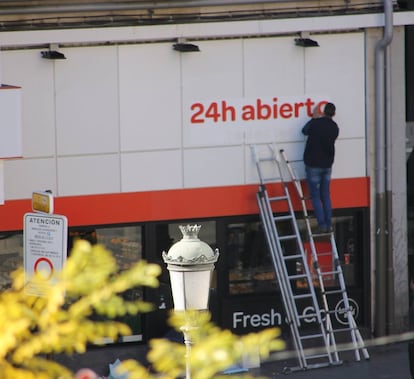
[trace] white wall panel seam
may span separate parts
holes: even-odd
[[[180,105],[181,103],[180,112],[180,134],[181,132],[180,139],[180,145],[181,153],[180,151],[181,165],[181,187],[185,189],[186,178],[185,180],[186,171],[185,169],[186,167],[185,157],[184,138],[184,95],[183,90],[184,92],[183,85],[183,56],[184,55],[180,54],[179,65],[179,80],[180,86],[179,90],[180,96]]]
[[[241,76],[242,88],[242,98],[246,97],[246,86],[245,79],[246,67],[245,60],[246,62],[245,49],[245,41],[243,40],[241,44],[241,72],[242,78]],[[243,134],[243,183],[247,183],[247,172],[246,161],[247,163],[246,156],[246,149],[244,148],[246,145],[246,135],[244,132]]]
[[[53,81],[53,108],[54,126],[53,130],[54,134],[54,150],[55,172],[55,182],[56,194],[54,195],[60,195],[59,180],[58,155],[58,144],[57,121],[57,110],[56,106],[57,102],[56,81],[56,63],[57,62],[53,61],[53,71],[52,69],[53,75],[52,79]],[[38,189],[33,189],[36,190]]]
[[[116,50],[116,54],[117,60],[116,58],[117,72],[117,89],[118,95],[117,95],[118,125],[118,159],[119,181],[119,192],[123,192],[122,170],[121,149],[121,143],[122,145],[121,136],[121,113],[120,108],[121,110],[120,101],[120,51],[119,46],[117,46]]]

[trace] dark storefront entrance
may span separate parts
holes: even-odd
[[[159,288],[148,290],[139,288],[128,291],[125,295],[130,299],[143,298],[155,304],[156,310],[148,314],[123,320],[132,327],[133,335],[114,342],[145,342],[152,338],[165,336],[170,329],[167,323],[168,314],[173,307],[168,273],[161,254],[182,238],[178,225],[196,223],[201,225],[199,237],[214,249],[219,248],[220,254],[213,277],[210,300],[210,309],[215,323],[222,328],[227,328],[238,334],[243,334],[278,325],[286,332],[285,317],[277,280],[267,248],[259,216],[250,215],[215,219],[193,220],[116,225],[70,228],[68,248],[74,238],[83,238],[95,243],[104,244],[114,255],[121,269],[126,268],[133,262],[143,259],[159,264],[163,270],[161,275]],[[345,209],[334,211],[335,236],[349,296],[353,300],[356,322],[363,327],[369,325],[369,242],[368,237],[369,222],[367,209]],[[3,237],[14,250],[0,267],[5,277],[13,270],[12,263],[17,267],[22,255],[22,231],[3,233]],[[301,312],[305,314],[310,311],[305,304]],[[323,264],[332,265],[331,261],[325,259]],[[4,282],[1,288],[6,288],[10,283]],[[333,277],[332,286],[337,285]]]
[[[168,275],[160,253],[182,238],[177,225],[189,223],[201,224],[200,239],[210,244],[213,249],[219,248],[220,256],[216,265],[211,292],[210,307],[214,320],[220,327],[229,329],[238,334],[243,334],[274,326],[280,327],[286,332],[285,317],[276,277],[266,243],[265,236],[257,216],[245,216],[202,221],[198,220],[156,224],[151,226],[157,242],[154,251],[149,251],[152,260],[162,266],[164,270],[161,280],[163,287],[168,293],[169,283]],[[336,241],[346,284],[353,305],[355,319],[360,326],[368,326],[369,320],[369,269],[368,212],[364,208],[355,210],[338,210],[334,215]],[[168,328],[154,325],[154,319],[151,315],[147,324],[149,337],[166,332]],[[161,291],[151,299],[156,304],[167,297],[171,304],[169,294]],[[160,310],[157,315],[165,317],[168,312]],[[325,258],[324,265],[333,265],[329,258]],[[305,303],[302,310],[303,314],[310,311]],[[332,277],[332,287],[338,286],[337,282]],[[333,306],[341,307],[339,296],[338,303]],[[298,281],[297,286],[301,285]],[[340,319],[336,322],[341,323]]]

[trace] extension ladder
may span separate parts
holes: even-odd
[[[266,155],[258,151],[256,146],[251,146],[253,157],[260,181],[260,186],[256,196],[269,250],[277,277],[286,314],[286,319],[290,328],[292,339],[299,363],[298,367],[285,368],[289,371],[302,370],[343,364],[339,357],[335,336],[337,332],[350,330],[352,338],[352,347],[355,351],[357,360],[359,360],[359,347],[364,345],[355,323],[346,293],[344,281],[338,258],[334,260],[336,269],[327,272],[322,270],[318,263],[318,259],[321,255],[316,252],[314,240],[315,234],[312,234],[305,204],[305,199],[301,195],[303,210],[307,220],[307,231],[310,236],[308,245],[311,251],[311,255],[305,250],[290,196],[288,182],[293,181],[297,191],[301,191],[300,181],[294,179],[294,173],[281,150],[282,159],[279,160],[273,145],[267,145]],[[336,294],[340,293],[344,302],[344,306],[330,311],[328,298],[332,291],[325,291],[325,278],[331,278],[338,275],[341,290],[334,290]],[[348,320],[349,327],[335,330],[331,321],[331,316],[336,312],[341,312],[341,316]],[[328,237],[335,248],[335,252],[330,254],[337,257],[336,244],[332,233],[324,233],[321,237]],[[279,205],[286,214],[274,216],[273,205]],[[364,357],[368,358],[367,350],[363,347]],[[316,292],[315,285],[319,287],[320,294]],[[289,180],[284,179],[289,176]]]
[[[369,359],[369,355],[360,332],[356,324],[353,313],[353,308],[348,297],[343,273],[335,239],[333,232],[326,233],[322,234],[312,231],[311,222],[311,218],[307,209],[307,202],[311,200],[304,195],[303,182],[299,179],[294,170],[283,149],[279,150],[280,164],[287,172],[301,202],[303,217],[305,222],[308,244],[310,250],[312,265],[320,291],[323,308],[325,315],[325,321],[329,338],[332,344],[336,345],[336,337],[341,338],[341,343],[348,334],[351,342],[348,349],[354,351],[356,361],[360,361],[360,353],[361,351],[365,359]],[[329,257],[333,264],[333,268],[324,269],[320,263],[320,258]],[[346,327],[336,327],[332,322],[332,316],[342,319]],[[329,246],[328,250],[321,251],[314,240],[324,240],[325,244]],[[338,295],[340,296],[342,307],[336,307]],[[336,278],[335,284],[338,284],[332,289],[328,288],[332,285],[333,278]]]

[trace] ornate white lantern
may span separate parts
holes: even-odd
[[[163,251],[163,258],[169,271],[175,310],[181,311],[188,310],[204,310],[208,308],[209,292],[212,273],[214,269],[214,264],[217,260],[219,255],[218,248],[214,251],[209,245],[198,238],[198,233],[201,227],[200,225],[190,225],[184,226],[180,225],[179,227],[184,237],[169,249],[168,254]]]

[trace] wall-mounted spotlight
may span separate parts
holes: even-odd
[[[178,39],[177,44],[176,42],[173,46],[173,49],[180,52],[196,52],[200,51],[199,46],[191,43],[186,42],[186,40],[182,39]]]
[[[318,42],[310,38],[309,37],[309,33],[301,33],[300,38],[296,38],[295,40],[295,44],[296,46],[307,47],[317,47],[319,46]]]
[[[41,51],[41,57],[45,59],[55,60],[62,59],[66,59],[65,55],[57,50],[59,46],[55,44],[51,44],[49,47],[49,50],[45,51]]]
[[[318,42],[309,38],[297,38],[295,39],[295,43],[297,46],[308,47],[317,47],[319,46]]]

